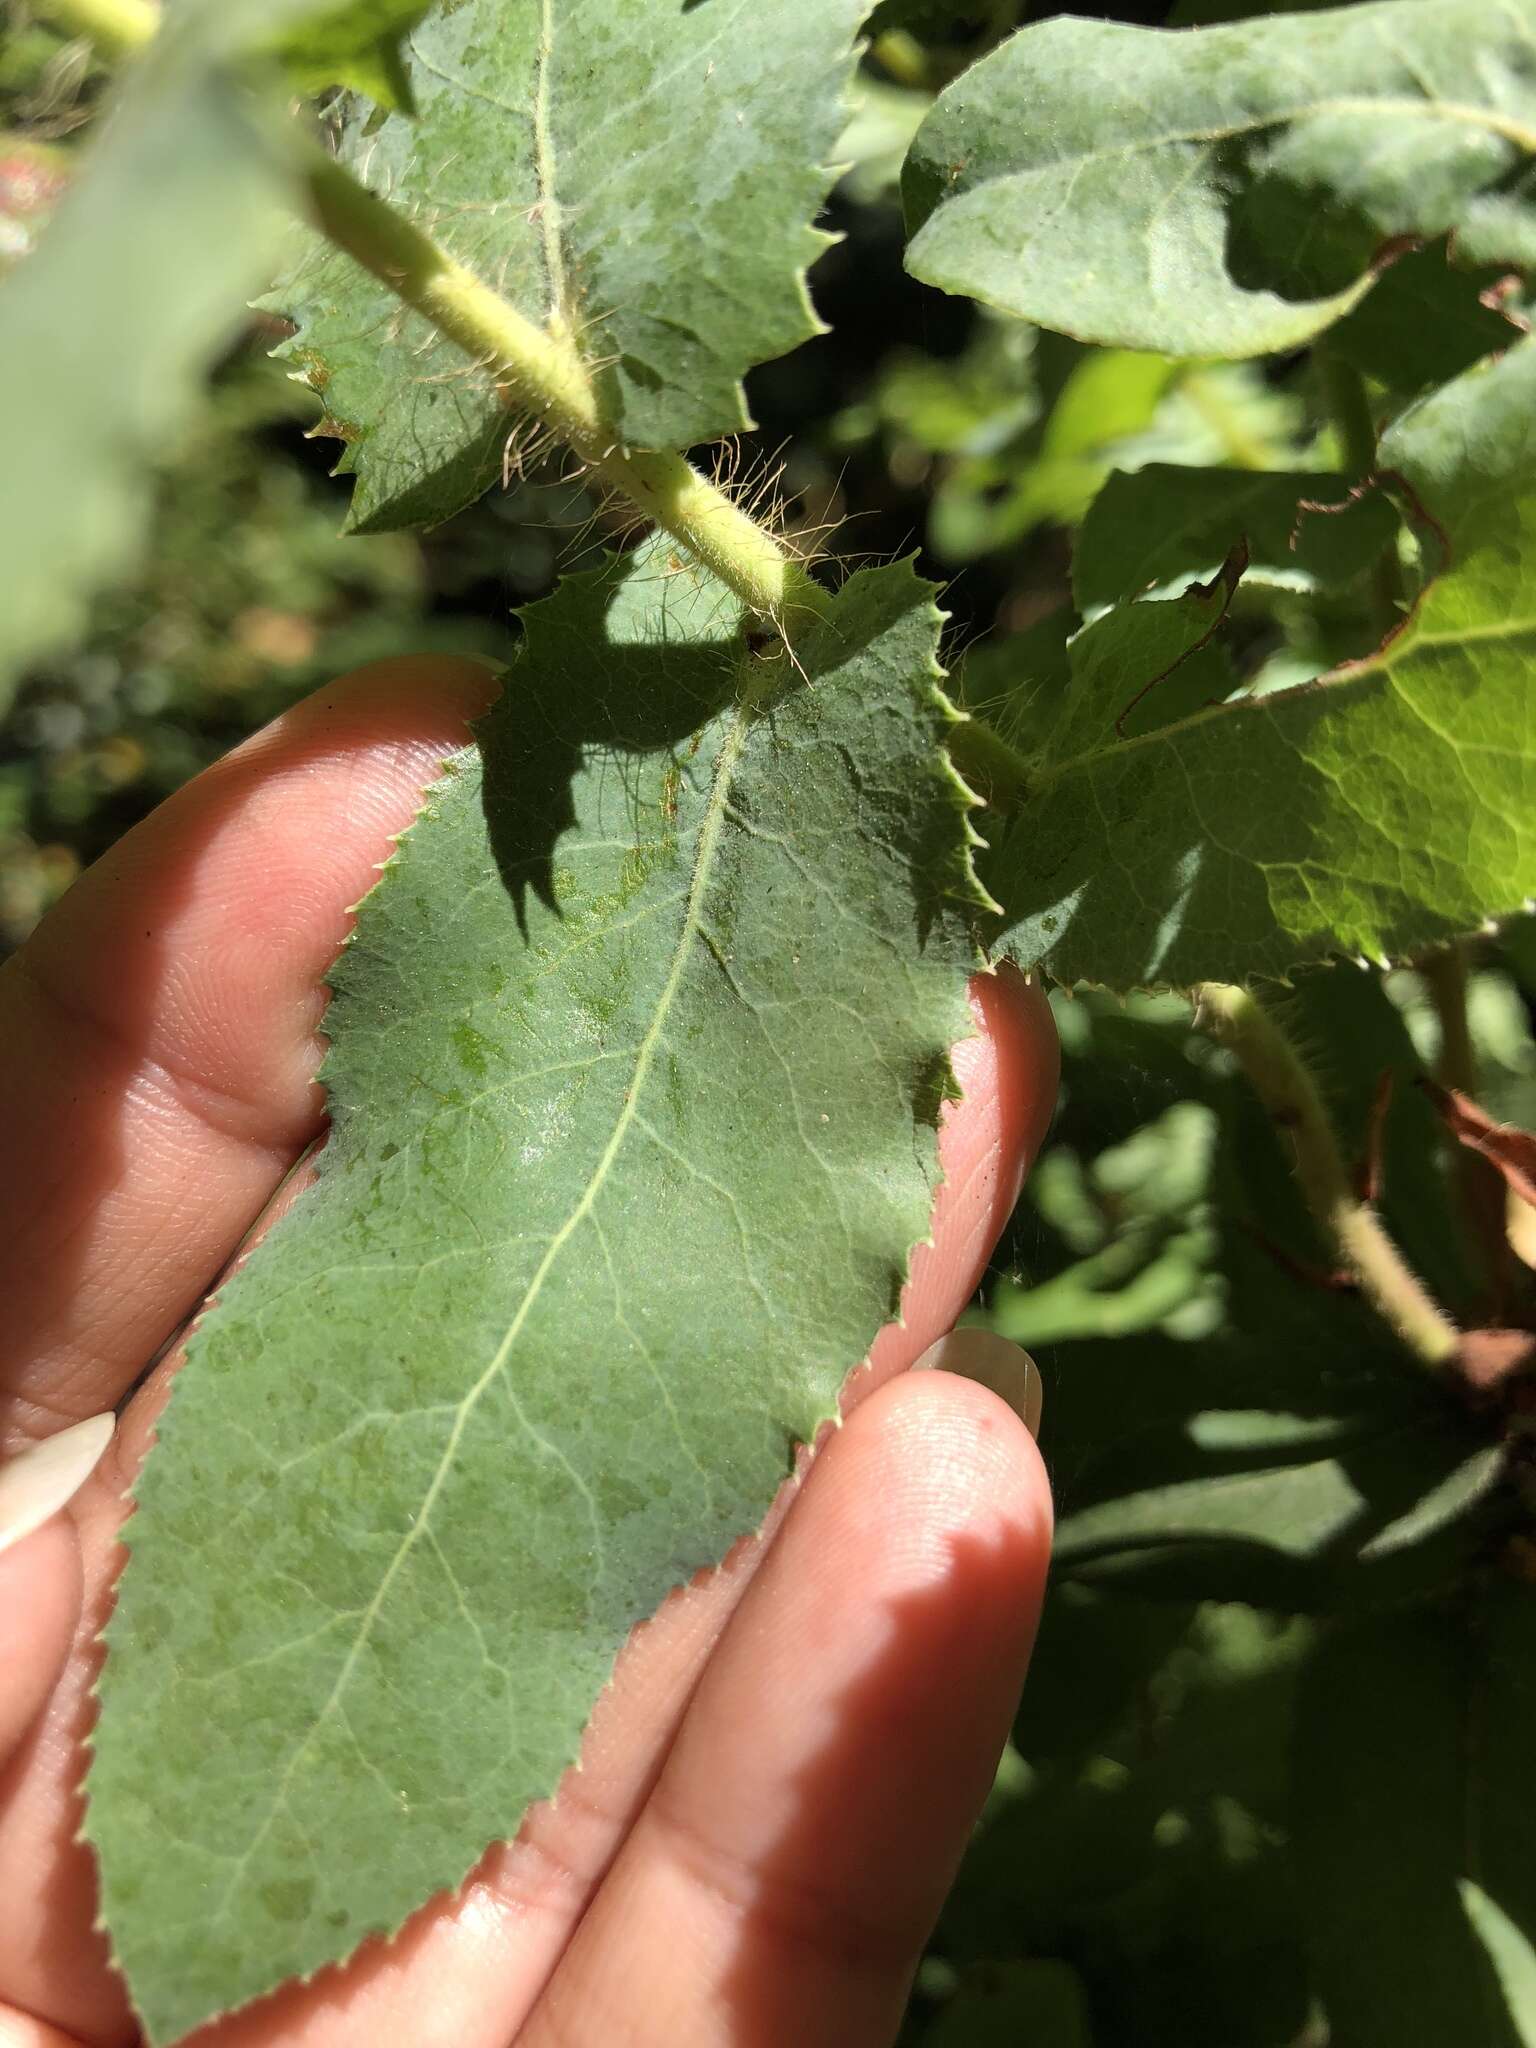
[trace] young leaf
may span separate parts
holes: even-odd
[[[434,0],[338,0],[328,7],[318,0],[312,17],[284,31],[271,46],[300,88],[309,91],[340,83],[366,93],[383,106],[410,111],[411,100],[399,53],[400,38],[428,12]]]
[[[741,376],[816,332],[803,272],[827,239],[810,226],[832,181],[826,164],[842,127],[853,39],[868,0],[789,0],[765,10],[727,0],[468,0],[436,12],[411,35],[404,62],[418,118],[351,111],[341,138],[341,158],[534,321],[579,344],[617,443],[640,448],[682,447],[748,426]],[[444,520],[501,477],[513,427],[494,379],[344,256],[316,242],[267,301],[298,324],[282,350],[323,397],[326,429],[347,442],[340,468],[358,477],[351,521],[359,531]]]
[[[135,560],[152,484],[152,466],[201,392],[205,373],[244,318],[244,301],[277,253],[286,164],[279,130],[245,94],[230,64],[273,17],[260,0],[195,0],[178,8],[145,56],[134,64],[107,124],[35,249],[0,283],[0,318],[8,338],[0,413],[6,487],[0,494],[0,555],[6,579],[0,611],[0,707],[22,668],[78,632],[95,589],[127,570]]]
[[[1237,542],[1247,542],[1246,582],[1303,593],[1338,589],[1368,567],[1394,540],[1398,521],[1390,502],[1378,491],[1351,499],[1345,478],[1319,473],[1263,473],[1151,463],[1131,473],[1114,471],[1087,513],[1073,552],[1074,600],[1085,613],[1144,595],[1166,596],[1191,581],[1211,582]]]
[[[911,272],[924,281],[1094,342],[1180,354],[1238,357],[1297,347],[1360,301],[1390,239],[1455,234],[1463,260],[1528,264],[1536,254],[1536,91],[1530,69],[1536,0],[1469,9],[1463,0],[1378,0],[1379,4],[1180,33],[1062,17],[1022,30],[949,86],[915,138],[904,178]]]
[[[1221,706],[1121,743],[1110,738],[1040,768],[984,879],[1005,906],[1008,945],[1065,981],[1085,979],[1120,987],[1288,972],[1339,952],[1398,959],[1518,909],[1536,890],[1536,751],[1529,677],[1536,636],[1530,605],[1536,530],[1536,342],[1527,341],[1487,368],[1474,369],[1406,414],[1382,439],[1381,464],[1405,480],[1449,548],[1448,564],[1424,592],[1410,620],[1374,655],[1313,683],[1250,702]]]
[[[660,545],[612,575],[576,575],[527,616],[527,644],[480,744],[457,759],[367,901],[333,977],[330,1137],[318,1182],[229,1284],[194,1344],[142,1481],[107,1664],[88,1806],[109,1930],[152,2038],[158,2042],[396,1926],[554,1788],[626,1632],[666,1594],[753,1526],[896,1300],[909,1248],[927,1229],[948,1045],[969,1030],[970,802],[941,751],[953,714],[938,691],[933,596],[905,564],[858,575],[797,641],[795,661],[747,649],[732,600]]]

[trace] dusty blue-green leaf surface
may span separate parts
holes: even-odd
[[[967,796],[947,764],[932,590],[901,565],[857,575],[797,644],[798,663],[747,652],[731,600],[658,549],[619,576],[579,575],[534,611],[506,695],[432,796],[370,897],[334,974],[327,1076],[334,1127],[317,1182],[232,1281],[194,1342],[141,1484],[105,1670],[88,1818],[112,1940],[155,2043],[352,1949],[464,1874],[558,1780],[628,1629],[755,1522],[894,1304],[910,1247],[927,1233],[948,1045],[967,1031],[974,903]]]
[[[1515,911],[1536,891],[1536,343],[1527,341],[1488,367],[1476,367],[1402,416],[1381,441],[1381,465],[1405,479],[1438,529],[1425,530],[1426,558],[1441,565],[1406,625],[1376,654],[1305,686],[1203,711],[1122,742],[1113,738],[1114,703],[1106,703],[1096,738],[1077,751],[1048,750],[984,879],[1005,908],[1009,945],[1061,978],[1121,986],[1286,973],[1337,952],[1395,960]],[[1081,734],[1089,708],[1068,694],[1062,715]],[[1162,667],[1161,644],[1149,650],[1147,674]]]
[[[1525,268],[1536,256],[1536,0],[1382,0],[1375,4],[1183,32],[1061,17],[1022,30],[956,79],[916,134],[904,177],[910,268],[919,279],[1097,343],[1187,355],[1246,356],[1300,346],[1356,305],[1394,239],[1454,234],[1461,259]]]
[[[417,118],[353,109],[341,136],[341,158],[539,325],[579,342],[616,442],[640,448],[685,447],[750,425],[740,385],[745,372],[816,332],[803,274],[826,240],[810,226],[832,182],[827,165],[842,128],[854,37],[869,0],[592,0],[466,0],[433,13],[407,41],[404,66]],[[492,379],[345,256],[314,243],[267,302],[298,324],[282,352],[321,394],[328,428],[347,442],[341,468],[357,475],[352,521],[362,531],[445,519],[500,478],[516,428]]]

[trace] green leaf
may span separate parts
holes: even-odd
[[[1452,379],[1484,356],[1515,344],[1523,330],[1482,295],[1498,287],[1498,272],[1471,273],[1451,267],[1443,242],[1430,247],[1411,251],[1391,263],[1366,297],[1329,332],[1327,348],[1394,392],[1411,393]]]
[[[941,750],[954,715],[936,687],[939,613],[906,564],[856,575],[785,659],[748,651],[734,602],[696,570],[668,573],[664,545],[632,558],[621,577],[575,576],[527,616],[527,643],[480,746],[459,756],[362,908],[327,1017],[332,1132],[317,1185],[257,1250],[196,1337],[138,1492],[130,1564],[110,1636],[88,1813],[113,1943],[157,2043],[395,1927],[553,1790],[626,1632],[753,1525],[896,1301],[909,1249],[928,1228],[948,1046],[971,1028],[964,984],[974,956],[967,797]]]
[[[435,0],[342,0],[328,7],[319,3],[310,19],[283,33],[271,47],[300,88],[311,92],[334,84],[346,84],[388,108],[411,111],[411,91],[400,59],[399,40],[429,12]]]
[[[1039,752],[1042,773],[1054,763],[1114,742],[1117,733],[1130,738],[1223,701],[1237,683],[1219,639],[1241,568],[1235,561],[1208,583],[1191,585],[1182,596],[1159,601],[1147,599],[1100,614],[1068,643],[1072,680],[1057,719]]]
[[[0,494],[0,707],[7,703],[19,671],[81,631],[91,596],[135,563],[153,486],[152,467],[202,391],[205,374],[244,319],[244,302],[277,252],[287,167],[279,131],[247,97],[230,63],[273,10],[251,0],[182,5],[130,73],[116,106],[35,250],[0,283],[0,444],[4,450],[5,488]]]
[[[1063,1107],[1052,1146],[1031,1177],[1015,1237],[1030,1286],[997,1291],[989,1311],[993,1328],[1043,1347],[1035,1353],[1046,1379],[1046,1437],[1058,1502],[1056,1567],[1060,1580],[1169,1599],[1236,1598],[1307,1613],[1422,1596],[1454,1580],[1508,1514],[1501,1447],[1430,1379],[1356,1296],[1325,1284],[1331,1254],[1302,1205],[1288,1159],[1250,1085],[1208,1058],[1208,1042],[1190,1033],[1188,1009],[1167,999],[1134,998],[1124,1011],[1092,993],[1054,1000],[1063,1042]],[[1351,1029],[1365,1041],[1360,1067],[1390,1041],[1381,991],[1348,966],[1308,978],[1314,1042],[1335,1046]],[[1341,1088],[1350,1085],[1354,1053],[1337,1052]],[[1062,1242],[1060,1262],[1042,1247],[1042,1225]],[[1399,1162],[1398,1131],[1388,1131],[1388,1171]],[[1443,1191],[1427,1206],[1443,1228],[1447,1207]],[[1322,999],[1336,985],[1337,1015]]]
[[[1098,2040],[1153,2048],[1279,2048],[1303,2039],[1308,2002],[1283,1843],[1292,1698],[1313,1629],[1238,1606],[1159,1607],[1058,1584],[1050,1598],[1015,1737],[1026,1763],[1001,1777],[940,1928],[954,1962],[982,1979],[995,1958],[1070,1955],[1083,1972]],[[1054,1687],[1064,1742],[1037,1710]],[[1015,2028],[1009,2046],[1035,2037]]]
[[[1528,263],[1536,251],[1536,93],[1530,70],[1536,0],[1468,10],[1464,0],[1385,1],[1331,12],[1174,33],[1063,17],[1021,30],[949,86],[915,138],[904,180],[911,271],[923,281],[1102,344],[1186,355],[1245,356],[1298,347],[1348,311],[1369,287],[1385,241],[1455,233],[1465,261]]]
[[[1465,1911],[1494,1968],[1520,2048],[1536,2048],[1536,1948],[1498,1904],[1471,1879],[1461,1879],[1458,1888]]]
[[[749,426],[740,380],[755,363],[780,355],[817,331],[803,275],[827,238],[810,227],[832,182],[827,163],[843,125],[853,39],[868,0],[788,0],[768,10],[731,0],[468,0],[435,12],[409,38],[405,66],[418,118],[351,110],[340,143],[341,158],[539,325],[577,339],[617,442],[640,448],[683,447]],[[340,468],[358,477],[351,520],[359,531],[442,521],[500,479],[516,435],[493,379],[346,257],[316,242],[266,301],[298,324],[282,350],[324,398],[325,428],[347,442]]]
[[[1309,594],[1343,587],[1370,565],[1396,537],[1397,519],[1392,506],[1379,492],[1352,498],[1346,479],[1323,473],[1265,473],[1153,463],[1133,473],[1113,472],[1087,513],[1073,553],[1073,586],[1076,603],[1086,613],[1143,595],[1166,596],[1190,581],[1210,582],[1238,541],[1247,542],[1246,583]]]
[[[1521,1979],[1509,1970],[1509,1947],[1484,1942],[1495,1913],[1499,1933],[1528,1944],[1536,1927],[1529,1850],[1533,1813],[1529,1790],[1529,1710],[1536,1683],[1536,1632],[1530,1588],[1496,1581],[1479,1608],[1397,1615],[1339,1631],[1320,1651],[1303,1680],[1298,1727],[1296,1841],[1313,1947],[1335,2048],[1441,2048],[1453,2040],[1490,2048],[1521,2048],[1534,2015],[1514,2005]],[[1470,1924],[1462,1902],[1468,1880],[1490,1907]],[[1517,1747],[1508,1740],[1517,1727],[1525,1731]]]
[[[1516,910],[1536,892],[1536,755],[1530,675],[1536,635],[1529,599],[1536,552],[1536,343],[1527,341],[1490,366],[1473,370],[1406,413],[1382,439],[1381,464],[1404,478],[1443,536],[1450,558],[1402,630],[1377,653],[1314,684],[1203,712],[1145,735],[1047,762],[983,877],[1005,908],[1007,944],[1060,978],[1120,986],[1287,973],[1338,952],[1397,959]]]
[[[1390,1235],[1411,1268],[1455,1319],[1473,1328],[1487,1317],[1487,1277],[1476,1247],[1470,1240],[1455,1168],[1455,1146],[1419,1085],[1429,1072],[1380,976],[1345,966],[1299,973],[1292,989],[1274,1005],[1276,1020],[1294,1045],[1308,1049],[1308,1060],[1344,1157],[1352,1169],[1378,1183],[1377,1205]]]

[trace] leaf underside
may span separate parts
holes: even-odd
[[[1517,910],[1536,893],[1536,618],[1530,609],[1536,530],[1536,343],[1525,342],[1489,367],[1473,369],[1405,414],[1382,440],[1381,466],[1405,479],[1441,532],[1426,535],[1429,557],[1449,556],[1404,628],[1377,654],[1310,685],[1206,711],[1122,743],[1114,738],[1115,701],[1098,707],[1098,739],[1068,758],[1050,755],[983,878],[1004,907],[1008,947],[1059,977],[1120,987],[1275,974],[1342,953],[1395,961]],[[1081,733],[1089,711],[1069,695],[1062,715]]]
[[[1458,261],[1527,269],[1536,259],[1536,0],[1470,8],[1464,0],[1382,0],[1377,4],[1185,32],[1063,18],[1025,29],[964,73],[941,97],[914,139],[903,180],[911,271],[922,280],[1093,342],[1183,355],[1240,357],[1293,348],[1312,339],[1355,306],[1398,240],[1454,234]]]
[[[141,1483],[105,1673],[88,1805],[108,1927],[155,2042],[351,1951],[449,1885],[556,1785],[630,1626],[754,1525],[896,1301],[909,1249],[928,1229],[948,1046],[969,1029],[964,981],[974,961],[969,799],[941,751],[952,714],[938,690],[933,594],[904,564],[855,576],[787,662],[747,652],[733,600],[653,547],[620,571],[573,577],[535,609],[507,693],[442,781],[364,905],[334,978],[326,1071],[333,1125],[318,1181],[230,1282],[192,1347]]]
[[[410,36],[404,66],[417,117],[351,109],[339,144],[342,159],[538,325],[577,339],[616,442],[639,448],[684,447],[750,426],[740,384],[746,371],[817,332],[803,276],[827,238],[811,227],[832,180],[825,166],[842,127],[853,40],[868,0],[782,0],[766,10],[752,0],[467,0],[436,12]],[[347,258],[315,240],[265,303],[295,321],[298,332],[280,349],[323,397],[326,430],[346,440],[341,469],[357,476],[351,523],[361,532],[444,520],[500,479],[517,431],[492,378]]]

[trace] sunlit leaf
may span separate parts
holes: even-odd
[[[927,1230],[948,1045],[969,1030],[969,801],[941,751],[953,717],[938,690],[933,593],[902,565],[857,575],[787,659],[748,647],[732,600],[660,546],[613,575],[574,576],[527,618],[527,645],[479,743],[458,758],[363,907],[326,1018],[332,1133],[317,1182],[236,1276],[195,1339],[141,1485],[105,1672],[88,1816],[113,1943],[156,2043],[351,1949],[463,1875],[558,1780],[628,1628],[756,1522],[896,1300],[909,1249]]]
[[[1465,261],[1527,265],[1536,252],[1536,94],[1530,67],[1536,0],[1469,10],[1462,0],[1378,0],[1378,4],[1191,31],[1154,30],[1067,17],[1024,28],[949,85],[915,138],[903,183],[913,274],[927,282],[1097,343],[1187,355],[1246,356],[1300,346],[1350,310],[1369,287],[1386,242],[1454,233]]]
[[[1406,413],[1383,439],[1381,461],[1407,482],[1430,529],[1426,545],[1438,570],[1408,623],[1377,653],[1311,685],[1203,711],[1134,739],[1099,738],[1070,759],[1052,755],[1035,777],[986,879],[1006,909],[1008,944],[1065,980],[1089,979],[1120,987],[1273,974],[1340,952],[1394,960],[1516,910],[1536,891],[1536,701],[1529,686],[1536,634],[1530,599],[1536,568],[1536,343],[1526,342],[1486,368],[1474,369]]]

